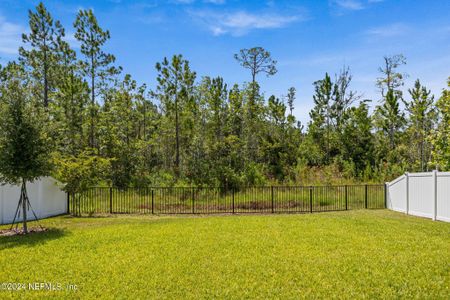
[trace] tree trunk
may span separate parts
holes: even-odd
[[[23,220],[23,231],[26,235],[28,233],[27,222],[27,206],[28,200],[26,188],[26,182],[23,178],[22,181],[21,196],[22,202]]]
[[[94,148],[94,122],[95,114],[94,110],[95,102],[95,73],[94,58],[92,54],[91,57],[91,111],[90,130],[89,143],[91,148]]]
[[[178,101],[176,96],[175,105],[175,117],[176,129],[176,149],[175,168],[175,174],[178,179],[180,173],[179,170],[180,159],[179,140],[179,128],[178,109]]]
[[[178,100],[178,78],[176,78],[175,81],[175,121],[176,147],[175,168],[175,174],[176,178],[179,178],[180,174],[180,149],[179,132],[180,130],[179,125],[179,121]]]

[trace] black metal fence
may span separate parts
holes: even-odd
[[[72,194],[68,195],[69,206],[69,213],[74,215],[93,214],[203,214],[226,213],[307,213],[329,211],[338,211],[358,209],[370,209],[385,208],[385,185],[344,185],[342,186],[278,186],[252,187],[242,188],[238,190],[221,188],[207,187],[157,187],[120,189],[108,187],[92,187],[81,193]]]

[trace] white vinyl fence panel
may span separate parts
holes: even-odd
[[[406,192],[405,194],[406,186],[406,176],[404,175],[390,183],[388,183],[387,200],[386,206],[390,209],[396,211],[402,212],[406,212]]]
[[[440,173],[437,177],[437,208],[436,219],[443,221],[450,222],[450,172],[445,173]]]
[[[387,208],[404,213],[422,217],[432,218],[434,220],[438,220],[450,222],[450,173],[432,171],[425,173],[406,173],[392,182],[386,183],[387,191]]]
[[[32,183],[27,183],[27,190],[29,199],[32,207],[39,219],[62,214],[67,213],[67,198],[66,193],[61,190],[56,180],[50,177],[44,177]],[[0,224],[7,224],[13,221],[20,195],[20,186],[4,185],[0,187]],[[35,219],[30,209],[27,213],[27,219],[31,220]],[[19,221],[23,220],[19,217]]]

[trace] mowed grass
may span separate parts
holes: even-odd
[[[65,288],[61,291],[0,291],[0,298],[24,298],[147,299],[224,298],[228,299],[265,298],[293,299],[304,298],[393,298],[450,299],[450,224],[413,217],[385,210],[362,210],[356,211],[309,214],[173,217],[125,216],[102,218],[73,218],[67,216],[44,220],[43,225],[53,228],[50,232],[18,237],[0,237],[0,282],[43,282],[60,283]],[[77,284],[78,291],[65,290],[67,284]]]

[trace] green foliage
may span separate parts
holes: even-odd
[[[116,187],[159,185],[212,185],[238,188],[245,185],[270,183],[275,184],[346,183],[365,181],[386,181],[406,171],[425,170],[437,166],[448,170],[448,96],[446,91],[434,108],[433,95],[418,81],[410,91],[411,101],[405,100],[401,91],[406,75],[398,71],[407,61],[401,54],[385,58],[376,83],[381,92],[381,102],[372,109],[370,99],[361,100],[361,94],[351,90],[352,78],[350,68],[345,66],[333,77],[326,73],[323,79],[314,82],[314,106],[309,114],[310,120],[306,128],[294,115],[297,92],[294,87],[288,89],[285,97],[265,96],[257,79],[260,74],[271,76],[277,72],[276,62],[268,51],[260,47],[242,49],[235,57],[238,63],[251,72],[251,80],[242,84],[229,84],[221,77],[203,77],[199,80],[189,61],[179,54],[156,64],[156,86],[149,90],[146,85],[138,85],[129,74],[121,74],[121,67],[114,67],[115,57],[104,49],[110,37],[109,31],[101,28],[92,10],[80,10],[73,22],[75,37],[80,44],[79,56],[63,39],[65,30],[40,3],[29,15],[30,31],[23,36],[24,45],[20,49],[20,67],[13,63],[0,69],[0,97],[7,98],[14,93],[11,84],[20,72],[22,89],[26,95],[26,114],[46,137],[45,146],[53,149],[56,163],[61,165],[55,175],[69,184],[68,189],[81,189],[91,183],[106,182]],[[99,163],[101,171],[90,172],[91,158]],[[6,113],[7,101],[1,101],[0,110]]]
[[[74,193],[82,191],[89,187],[97,184],[107,177],[111,170],[111,160],[100,157],[93,151],[86,150],[80,153],[76,156],[71,155],[63,156],[55,153],[52,159],[55,166],[54,175],[65,184],[64,190],[71,193]]]
[[[36,8],[35,12],[29,10],[29,21],[30,33],[21,35],[23,42],[27,47],[19,47],[20,61],[32,70],[30,72],[35,81],[34,89],[37,90],[36,96],[44,107],[48,107],[51,94],[54,92],[60,78],[59,65],[62,53],[62,49],[68,45],[62,38],[64,37],[64,29],[59,21],[54,20],[41,1]]]
[[[434,131],[430,138],[432,143],[434,147],[432,154],[433,154],[433,162],[440,170],[450,171],[450,89],[446,89],[447,90],[443,90],[442,95],[437,102],[437,106],[439,114],[440,120],[438,126]],[[448,82],[448,87],[450,88],[450,76],[447,82]]]
[[[181,160],[185,158],[186,152],[189,151],[189,144],[193,136],[194,120],[194,116],[197,110],[197,105],[193,98],[193,91],[196,74],[190,70],[189,62],[180,55],[173,55],[171,62],[165,57],[162,63],[157,63],[156,68],[158,75],[157,79],[158,85],[152,95],[160,101],[163,113],[163,117],[161,123],[161,129],[164,134],[161,141],[165,147],[163,152],[165,155],[165,167],[173,169],[174,174],[178,177],[182,174],[181,168],[182,164]]]
[[[410,102],[406,102],[406,108],[409,113],[408,126],[406,133],[408,137],[410,147],[409,150],[410,164],[412,165],[412,169],[415,170],[424,172],[428,169],[427,162],[429,162],[431,158],[431,145],[427,138],[435,127],[437,120],[437,115],[435,107],[434,98],[431,94],[431,91],[426,89],[426,87],[421,85],[420,81],[416,80],[414,88],[408,90],[412,99]]]
[[[98,109],[96,104],[96,100],[100,91],[106,94],[108,89],[108,81],[112,80],[113,76],[118,74],[121,70],[111,65],[116,61],[114,55],[104,52],[102,48],[106,42],[110,38],[110,34],[108,30],[104,31],[99,25],[97,20],[91,9],[88,10],[80,10],[77,15],[74,24],[76,31],[74,36],[81,43],[80,51],[84,56],[84,60],[80,61],[80,69],[83,75],[88,78],[90,93],[90,105],[89,110],[90,114],[89,135],[89,147],[98,147],[96,139],[96,125],[98,118]]]
[[[23,70],[16,65],[9,65],[10,76],[1,89],[0,97],[1,109],[0,138],[0,181],[12,184],[17,184],[38,179],[39,177],[48,175],[51,168],[48,157],[50,152],[48,138],[43,126],[43,120],[39,118],[33,103],[30,88],[26,80],[23,76]]]

